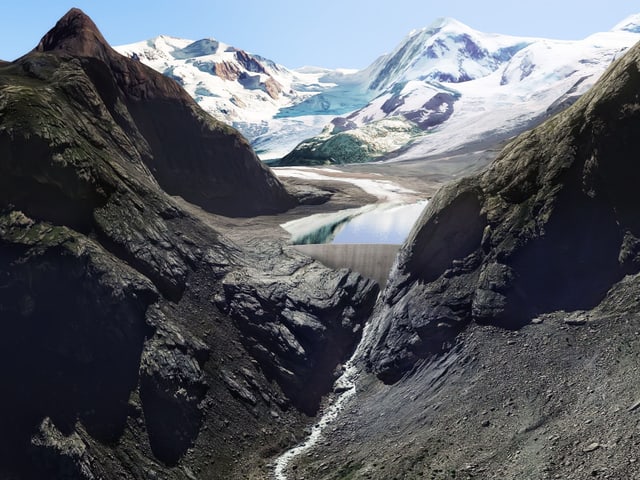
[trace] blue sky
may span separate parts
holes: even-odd
[[[321,0],[312,2],[301,0],[157,0],[153,1],[123,0],[98,1],[78,0],[71,2],[60,0],[20,0],[0,3],[2,26],[0,33],[0,59],[12,60],[34,47],[43,34],[71,7],[79,7],[92,17],[108,41],[115,45],[143,40],[162,34],[194,39],[211,37],[269,58],[291,68],[307,65],[354,68],[365,67],[381,54],[392,50],[411,29],[427,26],[440,16],[453,17],[480,31],[518,35],[570,39],[584,38],[591,33],[607,30],[629,15],[640,12],[640,4],[627,0],[542,0],[527,2],[508,0]]]

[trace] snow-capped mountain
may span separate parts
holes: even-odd
[[[341,110],[330,110],[320,105],[306,113],[289,116],[279,112],[328,90],[339,89],[344,82],[349,83],[351,71],[306,68],[295,71],[269,60],[210,38],[195,41],[165,36],[160,36],[150,40],[116,47],[121,54],[137,59],[158,71],[177,80],[200,105],[215,117],[239,129],[266,158],[285,154],[298,144],[300,140],[319,133],[324,125],[335,115],[350,111],[367,103],[351,104]]]
[[[450,152],[472,143],[478,147],[505,139],[573,102],[595,82],[612,61],[640,39],[640,15],[635,15],[620,23],[609,32],[599,33],[578,41],[563,41],[505,36],[478,32],[452,19],[441,19],[429,27],[413,32],[390,54],[382,56],[370,67],[356,75],[369,79],[368,90],[377,94],[367,105],[346,116],[337,118],[318,136],[305,141],[283,160],[283,164],[364,161],[392,156],[401,159],[420,157]]]
[[[453,105],[461,96],[453,85],[446,88],[446,84],[462,84],[489,76],[511,60],[516,53],[534,43],[536,39],[481,33],[451,18],[440,18],[429,27],[411,32],[391,54],[383,55],[366,70],[364,76],[369,79],[368,88],[379,94],[371,103],[348,117],[349,125],[359,126],[391,116],[401,115],[424,130],[444,122],[453,114]]]
[[[287,115],[319,113],[318,105],[322,104],[325,111],[348,113],[366,105],[387,90],[398,92],[399,88],[408,82],[417,80],[429,90],[429,82],[440,82],[457,83],[483,77],[495,71],[516,52],[529,44],[533,40],[501,35],[485,34],[478,32],[451,18],[441,18],[425,29],[412,31],[390,54],[383,55],[367,68],[350,76],[343,84],[283,110]],[[393,100],[389,104],[377,106],[385,108],[392,108]],[[364,124],[372,120],[366,116]]]
[[[118,51],[176,79],[206,111],[239,129],[250,141],[263,160],[286,156],[282,164],[368,161],[383,158],[412,158],[450,152],[470,144],[480,147],[505,139],[573,102],[595,82],[613,60],[640,39],[640,14],[625,19],[608,32],[598,33],[579,41],[563,41],[482,33],[450,18],[440,19],[428,27],[411,32],[391,53],[383,55],[362,71],[331,70],[319,68],[289,69],[272,61],[212,39],[194,41],[163,36],[143,42],[117,47]]]
[[[432,81],[447,83],[459,83],[483,77],[495,71],[518,51],[530,44],[533,39],[481,33],[451,18],[440,18],[428,27],[411,32],[391,54],[381,56],[375,63],[366,70],[366,76],[371,79],[368,88],[380,91],[399,83],[413,80]]]

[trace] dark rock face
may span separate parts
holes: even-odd
[[[336,134],[345,131],[351,130],[357,128],[357,125],[352,121],[347,118],[339,117],[335,117],[331,122],[334,126],[332,133]]]
[[[66,435],[57,429],[51,419],[45,418],[40,425],[38,433],[32,438],[31,442],[33,449],[31,460],[40,465],[42,472],[51,478],[61,478],[79,480],[95,480],[96,476],[92,470],[92,465],[95,461],[88,452],[88,447],[81,437],[75,432],[70,435]]]
[[[42,52],[51,51],[66,52],[74,55],[92,57],[97,57],[106,61],[110,55],[108,44],[93,21],[88,17],[79,9],[73,8],[63,17],[57,22],[56,26],[43,37],[36,48],[36,51]]]
[[[128,398],[137,385],[139,360],[145,340],[152,328],[145,323],[145,312],[148,305],[157,300],[158,292],[147,278],[113,257],[98,244],[67,228],[34,222],[19,212],[13,212],[0,219],[0,272],[3,287],[0,293],[0,303],[5,333],[2,337],[2,352],[0,366],[6,387],[11,393],[3,396],[0,417],[2,451],[0,463],[7,464],[9,460],[29,464],[24,449],[32,425],[47,417],[63,432],[73,431],[76,421],[80,421],[95,439],[110,442],[122,435],[128,414]]]
[[[262,64],[253,56],[241,50],[236,50],[235,53],[237,63],[226,61],[219,62],[203,61],[195,61],[194,64],[199,70],[206,72],[210,72],[219,77],[229,81],[237,81],[246,89],[254,90],[258,88],[262,90],[275,100],[282,92],[282,86],[267,72]],[[266,75],[267,79],[263,82],[261,80],[261,74]]]
[[[246,52],[242,50],[237,50],[235,53],[236,58],[241,65],[248,71],[255,73],[266,73],[266,72],[262,64],[254,57]]]
[[[381,105],[381,110],[386,114],[390,114],[405,103],[405,97],[398,94],[394,94],[394,95],[384,102],[382,106]]]
[[[385,381],[395,381],[418,360],[448,349],[459,331],[473,320],[517,330],[538,315],[559,310],[588,310],[599,304],[609,289],[626,275],[639,271],[637,252],[640,234],[639,193],[633,182],[640,173],[636,159],[640,154],[637,138],[640,121],[637,92],[640,87],[640,47],[635,47],[609,70],[595,87],[568,110],[509,144],[486,171],[446,187],[438,193],[400,253],[396,268],[376,315],[378,332],[370,353],[371,366]]]
[[[141,358],[140,375],[140,393],[151,449],[157,458],[168,464],[176,464],[194,442],[202,425],[203,413],[199,406],[204,399],[208,389],[202,369],[203,365],[209,358],[208,346],[171,323],[160,309],[155,308],[147,314],[147,319],[156,329],[155,335],[147,342]]]
[[[175,82],[113,52],[83,12],[72,9],[42,41],[36,51],[0,68],[0,321],[4,325],[0,346],[0,372],[5,390],[0,401],[0,478],[15,479],[67,478],[88,480],[102,478],[183,480],[189,478],[242,479],[265,474],[267,460],[293,441],[306,420],[298,407],[310,412],[312,403],[328,391],[334,372],[293,365],[291,382],[303,383],[302,374],[313,378],[312,391],[289,389],[273,381],[274,359],[255,356],[257,349],[274,350],[278,339],[269,337],[247,339],[236,318],[218,308],[216,299],[225,298],[224,306],[256,301],[273,314],[269,328],[282,329],[291,308],[285,297],[307,306],[324,330],[322,340],[307,340],[305,327],[290,330],[290,340],[308,348],[308,362],[344,362],[359,335],[358,326],[369,313],[376,291],[370,283],[345,271],[335,274],[300,257],[288,258],[278,249],[241,251],[209,226],[187,213],[166,193],[179,194],[211,211],[242,215],[279,211],[293,201],[236,132],[211,120],[193,104]],[[270,278],[271,287],[280,293],[272,298],[261,289],[246,292],[241,301],[227,291],[235,272],[247,272],[250,264],[257,278]],[[284,275],[267,274],[280,264],[294,272],[305,268],[328,282],[316,299],[316,276],[297,278],[291,294]]]

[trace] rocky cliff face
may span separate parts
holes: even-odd
[[[640,219],[637,209],[640,199],[633,181],[640,172],[636,159],[640,153],[638,141],[640,72],[640,47],[636,46],[604,75],[601,81],[572,108],[511,142],[485,172],[450,185],[436,195],[402,250],[376,317],[379,328],[376,343],[371,349],[371,366],[383,380],[395,381],[420,359],[448,350],[455,342],[456,335],[471,322],[496,325],[509,329],[519,329],[541,314],[557,311],[590,310],[600,303],[609,289],[626,275],[639,272]]]
[[[244,478],[265,473],[267,459],[293,440],[308,414],[315,413],[338,364],[350,354],[378,291],[374,284],[346,271],[332,272],[300,256],[285,254],[279,246],[259,246],[243,251],[186,212],[167,193],[180,195],[212,212],[241,215],[281,211],[294,201],[236,132],[207,117],[174,82],[112,51],[93,23],[81,11],[72,9],[32,52],[13,63],[0,66],[0,316],[3,327],[0,352],[0,367],[5,389],[0,404],[0,477],[14,479],[65,478],[75,479],[122,478]],[[285,272],[301,271],[299,276],[272,273],[275,264]]]

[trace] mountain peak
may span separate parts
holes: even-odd
[[[78,8],[71,8],[41,40],[35,50],[39,52],[64,52],[76,55],[85,56],[95,56],[104,58],[111,49],[96,25],[91,18]]]
[[[427,30],[441,30],[445,29],[450,30],[452,29],[457,30],[468,30],[471,28],[452,17],[439,17],[432,23],[427,27]]]
[[[629,16],[615,26],[612,30],[615,31],[626,31],[634,33],[640,33],[640,12]]]

